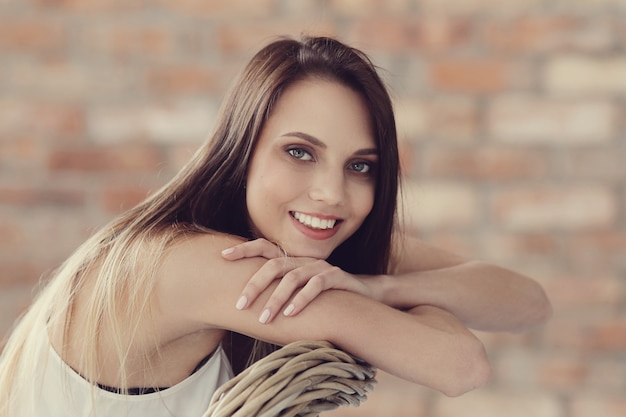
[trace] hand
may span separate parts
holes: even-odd
[[[334,289],[340,289],[362,294],[369,297],[371,292],[362,280],[323,260],[303,257],[289,257],[276,245],[264,239],[258,239],[237,245],[223,251],[221,256],[230,261],[252,257],[263,257],[269,260],[249,279],[236,305],[236,309],[245,309],[253,303],[262,291],[266,289],[274,280],[280,279],[280,282],[266,303],[259,319],[260,323],[269,323],[284,306],[283,315],[288,316],[296,315],[306,307],[312,300],[325,290]]]

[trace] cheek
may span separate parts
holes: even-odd
[[[375,197],[375,193],[374,186],[365,186],[361,187],[355,192],[353,200],[354,207],[353,209],[355,214],[363,221],[371,211],[373,207]]]
[[[283,192],[285,185],[284,178],[289,178],[289,175],[281,175],[278,170],[269,169],[262,172],[258,172],[248,183],[247,190],[247,195],[251,198],[258,202],[263,202],[264,204],[268,204],[278,199]]]
[[[249,215],[252,220],[267,217],[276,212],[273,206],[280,204],[285,192],[285,182],[284,178],[291,178],[287,175],[281,174],[278,170],[274,170],[267,166],[268,169],[258,169],[250,174],[246,189],[246,198]]]
[[[246,189],[246,198],[248,210],[251,217],[255,217],[262,213],[267,204],[269,197],[267,194],[268,188],[265,184],[263,176],[255,176],[253,180],[248,181]]]

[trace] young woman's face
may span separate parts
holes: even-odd
[[[326,259],[332,251],[358,229],[373,207],[378,151],[371,129],[367,108],[361,97],[354,91],[338,83],[316,79],[306,79],[291,86],[282,94],[261,133],[249,167],[246,191],[247,207],[251,224],[256,235],[278,243],[290,256],[302,256]]]

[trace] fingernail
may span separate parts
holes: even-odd
[[[293,304],[289,304],[287,308],[285,309],[283,313],[285,316],[289,316],[295,309],[295,305]]]
[[[241,296],[238,300],[236,304],[236,308],[239,310],[241,310],[245,308],[247,304],[247,300],[248,301],[246,296]]]
[[[258,321],[264,324],[267,322],[270,317],[270,313],[269,309],[265,309],[262,313]]]
[[[234,248],[229,248],[225,249],[220,253],[225,256],[226,255],[230,254],[234,252]]]

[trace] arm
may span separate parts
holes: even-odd
[[[413,309],[413,314],[405,313],[353,292],[338,290],[324,291],[311,302],[304,311],[293,317],[278,316],[269,324],[261,324],[258,319],[267,300],[276,287],[277,281],[261,292],[257,300],[244,310],[235,309],[236,301],[249,279],[267,260],[259,258],[246,258],[233,262],[225,260],[220,256],[220,251],[234,244],[234,239],[214,235],[193,237],[176,244],[165,258],[159,272],[159,284],[156,290],[159,311],[178,328],[185,328],[187,332],[209,329],[229,329],[280,345],[303,339],[326,340],[384,370],[401,378],[433,388],[453,397],[486,383],[491,375],[482,344],[452,315],[438,308],[424,306]]]
[[[479,330],[496,331],[519,331],[545,322],[551,314],[551,306],[541,286],[530,278],[486,262],[465,259],[430,246],[416,239],[406,237],[399,246],[399,253],[393,266],[394,275],[374,277],[370,284],[383,302],[394,307],[405,308],[423,304],[434,305],[451,312],[466,325]]]
[[[224,254],[226,259],[234,260],[259,256],[270,260],[252,276],[242,293],[245,302],[238,303],[238,308],[245,308],[248,302],[254,301],[261,290],[267,288],[275,279],[280,279],[280,283],[266,304],[271,314],[270,321],[282,309],[288,316],[297,314],[322,292],[331,289],[339,289],[361,294],[395,308],[408,309],[422,305],[432,305],[453,313],[467,326],[478,330],[499,331],[520,331],[547,321],[551,313],[551,306],[541,286],[532,279],[489,263],[467,259],[433,247],[413,238],[404,238],[398,245],[398,250],[390,268],[392,275],[366,276],[354,276],[328,264],[324,261],[301,258],[286,258],[273,244],[260,239],[236,245]]]

